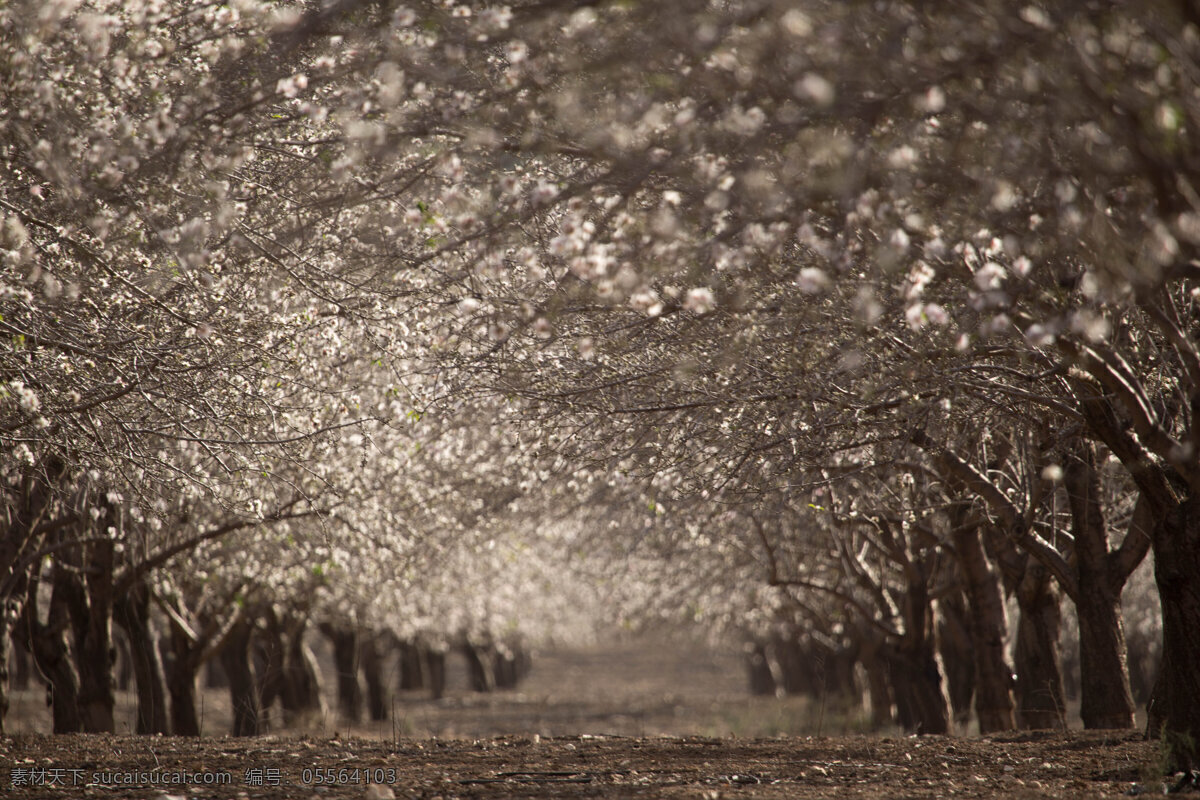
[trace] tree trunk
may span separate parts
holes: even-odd
[[[890,648],[887,657],[891,681],[899,718],[904,729],[920,734],[945,734],[949,732],[949,712],[931,630],[931,607],[927,583],[927,566],[914,566],[904,598],[903,616],[905,629],[898,642]]]
[[[383,672],[383,659],[378,644],[378,636],[368,635],[362,638],[360,649],[360,659],[367,690],[367,704],[370,717],[372,721],[382,721],[388,718],[390,696],[384,681]]]
[[[1093,445],[1085,443],[1075,449],[1064,470],[1064,482],[1070,506],[1077,564],[1078,588],[1075,600],[1080,636],[1081,714],[1085,728],[1131,728],[1134,724],[1134,705],[1129,682],[1120,595],[1126,576],[1114,574],[1109,551],[1107,526],[1100,503],[1100,490]],[[1132,530],[1126,535],[1133,536],[1137,533]]]
[[[319,713],[323,707],[323,702],[318,668],[316,660],[304,639],[306,620],[299,618],[286,620],[284,625],[285,653],[282,697],[286,724],[290,724],[303,715],[314,712]]]
[[[444,696],[446,685],[446,651],[432,648],[427,649],[425,657],[426,671],[431,697],[436,700]]]
[[[124,596],[118,599],[114,606],[114,618],[125,632],[129,642],[129,648],[137,694],[136,721],[136,733],[141,734],[168,733],[165,679],[158,647],[158,638],[152,626],[149,605],[149,591],[144,581],[138,580]]]
[[[351,629],[336,627],[329,623],[322,623],[320,627],[322,631],[332,644],[337,680],[337,692],[340,713],[346,721],[356,723],[361,720],[364,700],[361,685],[358,678],[359,660],[358,633]]]
[[[753,642],[746,645],[745,664],[747,670],[748,686],[750,693],[757,696],[776,696],[776,682],[772,673],[768,659],[765,646],[760,642]]]
[[[495,683],[488,646],[472,644],[469,640],[462,644],[461,649],[465,656],[467,661],[469,676],[469,683],[472,690],[478,692],[491,692],[495,687]]]
[[[964,580],[970,615],[970,626],[975,668],[975,707],[981,734],[1016,728],[1012,693],[1012,670],[1005,659],[1006,616],[998,575],[988,562],[977,527],[963,524],[957,519],[953,535],[958,563]]]
[[[946,698],[942,688],[941,675],[931,643],[926,642],[918,648],[895,648],[888,656],[887,660],[890,678],[900,723],[906,730],[919,734],[945,734],[949,732],[949,718]]]
[[[1029,561],[1016,592],[1020,612],[1015,650],[1018,721],[1021,729],[1065,729],[1066,725],[1062,670],[1058,651],[1061,626],[1061,608],[1059,591],[1049,572],[1040,563]]]
[[[230,630],[220,654],[220,659],[229,683],[231,705],[233,712],[233,725],[232,732],[234,736],[253,736],[258,734],[260,721],[262,715],[257,683],[250,662],[250,648],[254,625],[249,619],[240,619]]]
[[[0,598],[0,737],[5,734],[4,720],[9,709],[10,683],[10,673],[9,669],[10,659],[15,660],[16,655],[12,646],[14,628],[20,613],[20,605],[13,599],[7,599]]]
[[[402,640],[397,643],[399,673],[398,690],[403,691],[410,691],[425,688],[426,678],[426,662],[427,648],[415,640]]]
[[[70,626],[70,613],[65,591],[66,581],[61,577],[62,567],[56,563],[53,568],[55,574],[47,623],[39,623],[37,598],[40,579],[30,580],[21,620],[21,636],[34,659],[37,670],[46,679],[52,711],[54,733],[76,733],[82,730],[83,720],[79,707],[79,685],[66,633]]]
[[[113,600],[113,542],[106,539],[83,546],[79,562],[84,578],[72,598],[72,623],[75,639],[75,654],[79,678],[79,700],[83,731],[91,733],[112,733],[114,728],[115,684],[113,672],[114,660],[111,625]],[[119,510],[105,502],[108,515],[101,519],[101,525],[115,520]],[[80,584],[79,578],[72,575],[72,584]]]
[[[44,471],[31,470],[21,478],[16,487],[7,487],[10,501],[3,519],[7,523],[0,534],[0,587],[4,587],[5,594],[0,595],[0,659],[0,735],[4,734],[4,718],[9,707],[10,677],[8,673],[13,634],[17,633],[26,642],[34,631],[25,625],[24,605],[29,583],[28,574],[31,568],[24,563],[29,554],[36,552],[44,537],[34,533],[52,508],[54,497],[52,489],[67,473],[65,462],[55,456],[43,462]],[[29,644],[30,660],[35,657]],[[34,565],[33,570],[39,569],[41,565]]]
[[[956,591],[938,600],[938,644],[947,678],[950,703],[957,731],[966,731],[970,720],[972,700],[974,696],[976,668],[966,600],[962,593]]]
[[[1193,492],[1160,520],[1154,532],[1155,576],[1159,591],[1163,615],[1163,656],[1149,712],[1149,733],[1156,737],[1161,736],[1165,744],[1168,769],[1175,771],[1200,769],[1200,671],[1196,667],[1200,654],[1200,551],[1200,492]]]
[[[170,697],[171,723],[172,733],[177,736],[200,736],[200,728],[196,705],[196,680],[199,665],[195,663],[193,645],[188,634],[172,619],[170,634],[167,640],[170,657],[166,664],[167,686]]]
[[[867,674],[867,694],[870,705],[871,722],[873,730],[879,730],[893,721],[893,699],[889,682],[887,664],[884,653],[885,642],[881,634],[859,622],[858,647],[859,661]]]

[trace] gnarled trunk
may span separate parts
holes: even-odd
[[[82,547],[78,562],[84,577],[71,576],[72,590],[70,595],[71,617],[75,643],[75,654],[79,678],[79,702],[83,731],[91,733],[112,733],[114,728],[115,684],[113,672],[114,658],[111,627],[113,603],[113,585],[112,581],[114,562],[113,542],[106,538]],[[109,516],[101,521],[104,525],[118,513],[118,509],[105,502]]]
[[[300,716],[312,712],[320,712],[323,707],[319,670],[315,657],[305,642],[306,621],[302,618],[289,620],[284,624],[285,650],[283,685],[283,703],[285,714],[285,723],[289,724]]]
[[[358,633],[352,629],[335,626],[329,623],[322,623],[320,627],[322,633],[331,641],[337,677],[337,690],[339,710],[344,719],[349,722],[361,721],[364,701],[362,688],[358,678],[359,662]]]
[[[79,684],[67,635],[70,625],[70,614],[66,588],[68,584],[61,567],[56,562],[47,623],[43,624],[38,620],[38,588],[41,581],[37,578],[30,581],[21,619],[20,632],[23,641],[33,656],[38,672],[46,679],[52,711],[54,733],[78,733],[84,728],[79,706]]]
[[[1163,655],[1149,711],[1149,734],[1164,739],[1169,770],[1191,770],[1200,768],[1200,671],[1196,667],[1200,652],[1200,560],[1200,493],[1192,493],[1162,518],[1154,532],[1155,574],[1163,612]]]
[[[1085,728],[1132,728],[1134,723],[1134,708],[1128,673],[1120,596],[1127,575],[1118,575],[1109,552],[1107,527],[1099,499],[1100,489],[1093,446],[1085,443],[1076,448],[1066,464],[1064,482],[1071,510],[1078,578],[1077,595],[1074,599],[1078,618],[1080,639],[1081,713]],[[1139,535],[1132,528],[1127,536]]]
[[[1005,658],[1006,615],[998,575],[988,562],[977,527],[962,522],[966,514],[958,514],[953,535],[957,559],[965,584],[970,613],[969,620],[975,668],[975,707],[981,733],[1015,729],[1014,706],[1012,695],[1012,671]]]
[[[168,725],[165,678],[158,647],[158,638],[152,626],[149,607],[149,590],[144,581],[139,579],[114,605],[114,619],[125,632],[129,642],[129,649],[137,695],[136,718],[136,733],[141,734],[169,733]]]
[[[168,693],[170,697],[171,727],[173,734],[179,736],[200,736],[200,727],[196,704],[196,679],[199,666],[196,650],[187,632],[173,619],[170,626],[170,634],[167,639],[168,657],[165,663]]]
[[[898,647],[889,652],[887,659],[889,675],[896,703],[898,720],[904,729],[919,734],[945,734],[949,732],[949,718],[946,698],[942,688],[941,676],[931,642],[926,641],[918,647]]]
[[[969,725],[972,701],[974,696],[976,668],[969,616],[965,596],[957,591],[938,599],[938,645],[947,679],[948,693],[955,724],[959,731],[965,731]]]
[[[903,608],[905,630],[899,640],[886,648],[886,657],[900,724],[907,730],[921,734],[945,734],[949,732],[949,710],[931,631],[931,604],[924,569],[910,576]]]
[[[360,659],[367,690],[367,704],[370,717],[373,721],[387,720],[390,702],[390,695],[383,679],[383,658],[378,645],[378,637],[374,635],[363,636],[360,648]]]
[[[233,714],[233,725],[232,732],[234,736],[252,736],[258,734],[261,715],[261,708],[258,687],[250,661],[250,647],[254,626],[251,621],[243,618],[237,621],[229,631],[220,654],[220,660],[229,682],[230,697]]]
[[[1066,729],[1065,704],[1061,664],[1058,649],[1061,626],[1061,607],[1059,590],[1048,570],[1038,563],[1030,561],[1016,590],[1017,599],[1020,612],[1014,658],[1016,671],[1017,719],[1022,729]]]
[[[495,681],[490,658],[490,645],[478,645],[468,641],[462,644],[461,649],[467,661],[470,688],[477,692],[491,692],[495,687]]]

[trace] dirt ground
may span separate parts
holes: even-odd
[[[1059,733],[959,739],[944,737],[906,738],[859,736],[758,739],[571,736],[545,740],[537,736],[507,736],[473,740],[316,738],[198,739],[28,735],[0,741],[0,775],[6,796],[17,798],[74,797],[103,798],[368,798],[621,798],[626,797],[733,798],[936,797],[1089,798],[1163,792],[1163,783],[1149,779],[1146,770],[1155,748],[1134,735]],[[192,784],[163,786],[153,783],[183,778]]]
[[[21,697],[6,721],[13,736],[0,739],[0,795],[16,797],[276,799],[566,797],[772,798],[1107,797],[1161,792],[1170,785],[1152,774],[1157,746],[1135,733],[1065,731],[982,737],[907,737],[895,732],[864,736],[861,712],[837,710],[796,698],[748,697],[737,653],[712,651],[692,640],[610,641],[592,648],[538,652],[533,673],[517,692],[469,693],[461,666],[452,662],[451,691],[437,702],[415,693],[397,696],[390,720],[350,727],[326,713],[303,727],[251,739],[227,739],[228,703],[222,691],[205,692],[205,737],[46,736],[48,719],[38,690]],[[128,730],[132,711],[122,697],[117,730]]]

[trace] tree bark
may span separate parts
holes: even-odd
[[[913,733],[938,735],[949,733],[949,718],[946,698],[942,688],[941,675],[931,643],[927,642],[916,648],[903,646],[892,649],[887,658],[889,676],[896,701],[898,719],[902,727]]]
[[[0,648],[0,735],[4,734],[4,720],[9,706],[10,678],[8,671],[8,656],[12,643],[11,636],[21,630],[20,636],[27,641],[26,634],[32,634],[32,630],[23,630],[25,599],[29,584],[28,572],[40,569],[40,564],[29,565],[25,563],[45,537],[45,533],[38,533],[39,528],[54,504],[53,488],[67,473],[65,462],[55,456],[45,462],[43,471],[31,470],[22,477],[5,515],[7,523],[0,531],[0,638],[4,639]],[[35,658],[30,648],[30,659]]]
[[[975,667],[975,707],[981,734],[1016,728],[1012,690],[1012,670],[1005,658],[1006,614],[998,576],[987,560],[977,527],[963,523],[963,514],[956,514],[953,537],[957,559],[964,581],[970,616],[969,620]]]
[[[1200,652],[1200,549],[1200,492],[1192,492],[1163,518],[1155,528],[1154,542],[1156,582],[1159,590],[1163,614],[1163,657],[1150,708],[1148,733],[1165,741],[1168,769],[1174,771],[1200,769],[1200,671],[1196,667]]]
[[[144,581],[139,579],[123,597],[117,599],[114,606],[114,619],[125,632],[128,639],[137,695],[136,720],[136,733],[141,734],[169,733],[168,725],[165,678],[158,647],[158,637],[152,626],[149,605],[149,590]]]
[[[1050,573],[1040,563],[1029,561],[1016,591],[1020,611],[1015,651],[1017,710],[1018,723],[1022,729],[1066,729],[1065,703],[1059,647],[1061,624],[1061,606],[1059,590]]]
[[[469,683],[472,690],[478,692],[492,692],[495,687],[495,680],[492,670],[489,645],[478,645],[466,640],[460,647],[467,661],[469,677]]]
[[[14,629],[20,613],[20,607],[16,600],[0,598],[0,737],[5,734],[4,720],[9,708],[9,703],[11,680],[9,669],[10,658],[16,656],[12,646]]]
[[[196,705],[196,681],[199,665],[195,658],[196,650],[187,633],[172,619],[170,626],[170,634],[166,642],[170,656],[166,664],[167,686],[170,697],[171,725],[172,733],[177,736],[200,736],[200,727]]]
[[[425,688],[426,680],[426,663],[427,648],[416,640],[402,640],[397,643],[399,667],[399,673],[398,690],[403,691],[410,691]]]
[[[337,627],[329,623],[322,623],[320,629],[332,644],[337,680],[337,692],[340,713],[346,721],[355,723],[361,720],[364,701],[362,688],[358,678],[359,660],[358,633],[352,629]]]
[[[372,721],[382,721],[388,718],[390,699],[383,677],[384,661],[378,645],[378,636],[369,634],[363,637],[360,646],[360,658],[364,680],[366,684],[368,712]]]
[[[871,723],[874,730],[879,730],[893,721],[893,699],[885,654],[885,641],[882,634],[860,621],[858,625],[858,656],[867,676],[867,695],[870,706]]]
[[[1085,728],[1131,728],[1134,724],[1134,706],[1129,680],[1120,596],[1127,574],[1119,575],[1111,561],[1107,527],[1100,503],[1100,490],[1093,445],[1082,442],[1067,460],[1064,472],[1064,482],[1071,510],[1078,578],[1078,594],[1075,600],[1080,636],[1081,714]],[[1137,530],[1130,530],[1126,536],[1138,535]]]
[[[926,568],[914,564],[909,576],[903,607],[905,629],[898,642],[888,648],[887,657],[894,697],[896,701],[898,718],[905,729],[920,734],[943,735],[949,732],[949,710],[930,629],[932,613],[927,582]]]
[[[74,649],[79,678],[79,700],[83,731],[90,733],[111,733],[114,729],[115,681],[113,672],[114,656],[111,627],[113,602],[113,575],[114,561],[113,542],[106,537],[79,547],[79,558],[74,559],[83,575],[82,581],[75,575],[71,576],[71,606],[75,645]],[[105,501],[106,516],[101,518],[100,525],[117,521],[118,509]]]
[[[233,736],[253,736],[258,734],[262,714],[257,682],[250,661],[250,649],[254,626],[251,620],[242,618],[229,631],[219,657],[229,682],[230,697],[233,714]]]
[[[444,696],[446,685],[446,651],[429,647],[426,652],[425,660],[427,677],[431,697],[436,700]]]
[[[748,686],[750,693],[757,696],[776,696],[777,685],[768,660],[765,646],[762,642],[756,641],[747,644],[744,658],[747,672]]]
[[[47,681],[52,712],[54,733],[76,733],[82,731],[83,719],[79,707],[79,681],[71,655],[71,648],[66,634],[70,627],[70,611],[66,594],[67,580],[62,574],[62,566],[55,563],[53,570],[53,580],[47,624],[39,623],[37,598],[40,579],[36,578],[30,581],[22,615],[20,635],[33,657],[38,671]]]
[[[289,724],[306,714],[323,710],[323,701],[318,666],[315,658],[305,641],[306,620],[302,617],[284,620],[285,654],[283,688],[283,702],[285,714],[285,723]]]
[[[956,727],[960,732],[966,730],[969,724],[975,688],[976,668],[967,602],[961,591],[956,591],[938,599],[938,645],[946,675],[950,703]]]

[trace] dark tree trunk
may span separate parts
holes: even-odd
[[[492,692],[496,686],[491,664],[490,646],[484,645],[477,645],[468,641],[462,644],[461,649],[467,661],[470,688],[477,692]]]
[[[1200,565],[1200,492],[1194,492],[1162,518],[1154,532],[1155,574],[1163,612],[1163,655],[1149,712],[1149,733],[1164,740],[1169,770],[1192,770],[1200,768],[1200,670],[1196,666],[1200,658]]]
[[[446,651],[438,649],[428,648],[424,661],[426,665],[426,674],[431,697],[436,700],[444,696],[446,685]]]
[[[887,660],[890,680],[896,702],[898,721],[906,730],[920,734],[945,734],[949,732],[949,723],[947,703],[941,684],[941,677],[931,643],[926,642],[919,648],[895,648],[888,656]]]
[[[397,643],[399,674],[398,689],[402,691],[411,691],[425,688],[426,682],[426,660],[428,649],[416,640],[402,640]]]
[[[263,623],[252,638],[251,649],[253,665],[261,711],[259,723],[260,732],[270,731],[271,708],[278,699],[284,708],[283,718],[288,718],[287,700],[284,699],[285,691],[285,663],[286,651],[280,624],[273,610],[268,609],[264,616]]]
[[[118,599],[114,599],[114,616],[113,621],[115,625],[112,630],[113,649],[115,654],[114,669],[114,678],[117,691],[128,692],[135,681],[130,645],[122,627],[116,623],[115,610]]]
[[[26,562],[30,554],[36,553],[45,536],[34,533],[54,506],[53,488],[67,473],[65,462],[55,456],[45,461],[43,471],[32,470],[21,478],[17,486],[7,488],[11,502],[4,517],[7,524],[0,528],[0,585],[5,591],[0,596],[0,661],[0,735],[4,734],[4,720],[9,704],[9,656],[14,631],[26,642],[33,631],[23,624],[25,599],[29,582],[28,575],[31,565]],[[35,658],[30,648],[30,659]],[[41,565],[32,565],[37,570]]]
[[[1005,644],[1006,626],[1004,605],[998,575],[988,562],[977,527],[961,523],[962,514],[956,522],[954,539],[958,563],[964,579],[970,614],[970,626],[975,668],[975,707],[981,734],[1015,729],[1014,706],[1012,695],[1012,670],[1005,659]]]
[[[82,583],[74,574],[70,579],[74,589],[71,594],[72,626],[74,630],[76,660],[79,678],[79,701],[83,732],[110,733],[114,730],[115,685],[113,671],[115,658],[112,639],[113,578],[114,557],[112,540],[105,539],[83,546],[78,563],[84,576]],[[105,501],[107,516],[101,519],[101,526],[116,521],[120,510]]]
[[[12,616],[12,620],[7,629],[9,635],[13,637],[10,643],[14,668],[10,678],[12,688],[27,690],[33,681],[32,656],[16,635],[16,621],[20,615],[20,605],[15,598],[9,602],[9,612]],[[1154,683],[1152,677],[1150,683]]]
[[[170,634],[166,642],[169,654],[166,665],[167,686],[170,697],[171,724],[172,734],[179,736],[200,736],[200,728],[196,704],[196,679],[199,666],[195,659],[196,650],[187,633],[172,619]]]
[[[867,677],[867,690],[870,707],[872,729],[879,730],[893,721],[893,699],[889,682],[887,662],[885,658],[885,641],[880,633],[861,624],[858,639],[858,655]]]
[[[1018,721],[1021,729],[1066,729],[1065,702],[1058,644],[1061,630],[1061,608],[1059,591],[1048,570],[1036,562],[1029,562],[1016,592],[1020,612],[1015,650]]]
[[[939,649],[946,674],[950,703],[956,727],[960,732],[966,730],[969,724],[975,688],[976,668],[966,600],[962,593],[956,591],[938,600],[938,639]]]
[[[1080,712],[1085,729],[1130,728],[1134,726],[1134,704],[1128,676],[1123,623],[1119,597],[1112,597],[1110,592],[1098,590],[1095,597],[1087,598],[1090,591],[1097,588],[1080,581],[1081,602],[1076,605],[1080,642],[1081,702]]]
[[[1078,577],[1078,587],[1075,601],[1080,633],[1081,713],[1085,728],[1131,728],[1134,724],[1134,708],[1128,673],[1120,596],[1127,574],[1120,574],[1114,566],[1109,552],[1107,527],[1100,503],[1100,490],[1093,445],[1085,442],[1075,449],[1065,468],[1064,481],[1071,509]],[[1127,536],[1134,536],[1138,533],[1131,529]]]
[[[20,613],[20,606],[14,599],[7,600],[0,597],[0,737],[5,734],[4,720],[9,708],[9,701],[11,680],[9,667],[10,661],[15,664],[18,656],[15,650],[20,648],[12,648],[14,628]]]
[[[390,695],[384,682],[384,661],[378,645],[378,637],[374,635],[363,636],[360,646],[360,659],[367,690],[367,704],[370,717],[372,721],[382,721],[388,718]]]
[[[168,733],[165,679],[158,647],[158,638],[152,626],[149,605],[150,593],[144,581],[139,580],[114,604],[114,618],[127,635],[137,694],[136,729],[137,734]]]
[[[777,688],[776,682],[769,663],[765,646],[760,642],[753,642],[746,645],[745,662],[747,673],[749,691],[755,696],[775,696]]]
[[[49,701],[52,707],[53,729],[55,734],[80,732],[83,727],[83,719],[79,706],[79,685],[66,634],[70,626],[70,611],[65,589],[67,584],[60,565],[56,564],[53,569],[55,574],[47,623],[43,625],[38,620],[37,599],[39,579],[30,581],[21,620],[21,636],[34,659],[37,670],[48,682]]]
[[[286,620],[284,628],[285,646],[283,689],[282,697],[285,714],[285,725],[306,714],[321,711],[323,704],[319,672],[315,657],[304,641],[306,622],[303,618]]]
[[[493,673],[495,677],[496,688],[502,690],[516,689],[521,677],[518,660],[518,652],[506,646],[498,646],[493,655]]]
[[[261,715],[261,707],[257,684],[250,662],[250,650],[254,627],[253,622],[247,619],[240,619],[229,631],[219,657],[229,682],[231,704],[233,712],[233,725],[232,732],[234,736],[253,736],[258,734]]]
[[[336,627],[329,623],[321,623],[321,632],[331,641],[337,678],[337,688],[339,711],[346,721],[355,723],[361,720],[364,701],[362,688],[358,678],[359,662],[358,633],[351,629]]]
[[[921,734],[945,734],[949,732],[949,711],[930,629],[932,616],[925,567],[919,567],[909,576],[908,589],[905,595],[903,614],[905,630],[899,641],[889,648],[887,656],[890,676],[899,719],[907,730]]]

